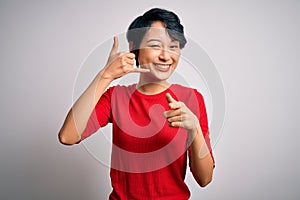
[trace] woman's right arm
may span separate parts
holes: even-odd
[[[79,143],[81,139],[81,135],[85,129],[88,121],[97,103],[105,91],[112,81],[116,79],[121,77],[130,72],[148,72],[146,69],[134,68],[134,62],[135,54],[127,52],[121,53],[118,52],[118,40],[115,36],[113,46],[109,55],[108,61],[106,65],[97,75],[94,79],[89,86],[78,99],[71,108],[67,115],[62,127],[59,132],[59,140],[62,144],[69,145]]]

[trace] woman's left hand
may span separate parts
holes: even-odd
[[[186,129],[189,131],[194,131],[199,127],[200,127],[198,118],[197,118],[194,114],[183,102],[177,101],[168,93],[167,92],[166,96],[168,103],[169,101],[169,106],[170,110],[165,112],[164,113],[165,118],[167,119],[171,127],[181,127]]]

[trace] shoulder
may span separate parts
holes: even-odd
[[[183,86],[179,85],[172,85],[172,91],[179,101],[184,102],[187,107],[200,119],[200,116],[206,116],[206,111],[204,99],[202,95],[197,89]],[[202,113],[201,115],[199,114]]]
[[[203,97],[202,95],[197,89],[180,85],[178,84],[173,84],[171,88],[171,91],[179,98],[177,99],[182,101],[187,98],[190,99],[197,98],[195,99],[203,101]]]
[[[115,85],[110,87],[106,90],[105,94],[111,97],[112,98],[119,98],[123,96],[131,96],[131,95],[136,89],[136,85],[134,84],[130,85]]]
[[[110,86],[107,90],[107,92],[111,93],[116,90],[117,91],[134,91],[136,88],[136,84],[131,84],[133,85],[118,85]]]

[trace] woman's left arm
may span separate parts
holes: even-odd
[[[213,173],[214,166],[214,162],[211,155],[208,147],[205,141],[198,119],[190,109],[182,102],[177,101],[167,92],[167,98],[169,105],[170,110],[165,112],[164,114],[168,121],[171,127],[181,127],[187,129],[189,134],[190,141],[191,141],[189,153],[190,161],[190,165],[191,171],[195,179],[200,186],[204,187],[211,182]]]
[[[204,187],[210,183],[212,179],[214,166],[214,162],[210,153],[209,148],[208,148],[200,126],[197,127],[197,128],[193,130],[189,130],[189,136],[193,138],[192,142],[190,146],[189,156],[190,158],[190,165],[191,171],[194,177],[198,184],[202,187]]]

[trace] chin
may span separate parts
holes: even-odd
[[[143,68],[147,68],[151,70],[150,71],[149,73],[141,74],[143,76],[147,79],[147,82],[153,82],[151,83],[158,82],[163,82],[168,80],[170,78],[173,73],[175,69],[171,66],[170,65],[168,69],[162,68],[164,69],[156,68],[158,67],[154,65],[146,66],[148,67],[144,66]]]
[[[169,70],[171,71],[165,72],[154,71],[150,72],[152,76],[154,82],[155,81],[159,82],[166,81],[167,81],[172,74],[173,72],[173,70]]]

